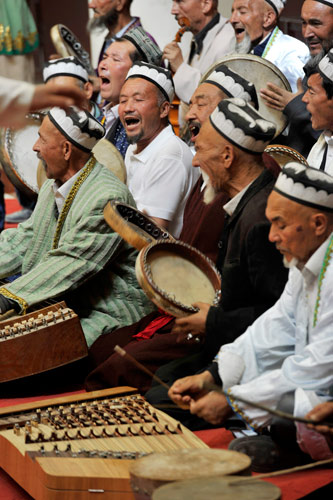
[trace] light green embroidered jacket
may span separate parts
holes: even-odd
[[[97,163],[78,191],[65,220],[60,236],[58,248],[52,249],[57,224],[54,194],[52,187],[54,180],[47,180],[42,186],[34,212],[29,220],[19,225],[17,229],[9,229],[0,234],[0,277],[6,277],[21,272],[23,275],[5,287],[10,293],[32,305],[50,298],[60,297],[65,299],[68,306],[73,308],[79,316],[89,346],[101,335],[119,327],[126,326],[135,322],[154,309],[137,282],[135,274],[135,261],[137,252],[123,241],[106,223],[103,216],[103,209],[109,200],[116,199],[135,206],[134,201],[127,187],[103,166]]]

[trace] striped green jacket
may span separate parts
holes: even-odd
[[[103,210],[109,199],[118,199],[128,204],[135,205],[133,198],[125,185],[103,166],[97,163],[80,187],[68,212],[61,231],[57,247],[53,248],[55,234],[64,209],[57,220],[55,213],[55,200],[52,186],[53,180],[46,181],[40,191],[37,204],[31,218],[14,229],[9,229],[0,234],[0,277],[5,277],[21,272],[23,275],[6,287],[7,294],[22,304],[32,305],[51,298],[60,297],[65,299],[68,306],[72,307],[79,316],[89,346],[101,335],[119,327],[131,324],[153,310],[153,306],[138,285],[135,274],[135,261],[137,252],[123,241],[104,221]]]

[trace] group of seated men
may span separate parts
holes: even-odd
[[[217,0],[174,0],[172,14],[189,18],[193,39],[190,53],[186,59],[175,41],[163,50],[175,77],[161,64],[163,57],[154,41],[139,26],[130,30],[108,45],[98,67],[103,107],[90,102],[92,93],[85,70],[73,57],[47,63],[44,72],[45,87],[19,86],[2,79],[0,122],[6,124],[19,119],[27,110],[53,105],[46,114],[33,148],[44,167],[48,180],[43,184],[32,216],[16,228],[4,231],[0,237],[0,278],[20,275],[0,288],[0,312],[24,314],[29,307],[50,298],[62,298],[78,314],[90,351],[91,367],[84,384],[88,390],[120,385],[135,385],[154,404],[175,402],[170,412],[192,429],[207,425],[247,425],[260,434],[231,445],[253,456],[256,470],[332,457],[332,447],[327,435],[332,427],[322,426],[320,435],[314,426],[282,422],[251,403],[280,408],[295,415],[322,418],[332,413],[333,380],[332,305],[333,203],[332,150],[333,113],[333,52],[330,48],[330,37],[333,32],[333,0],[305,0],[302,7],[304,36],[309,48],[281,32],[276,24],[285,4],[282,0],[234,0],[230,24],[217,13]],[[138,285],[135,275],[136,251],[106,224],[102,210],[112,198],[137,207],[174,236],[196,247],[215,261],[222,277],[220,304],[195,303],[199,312],[177,320],[155,308]],[[296,95],[270,84],[261,90],[222,62],[201,82],[200,78],[210,64],[233,51],[250,52],[274,62],[285,75]],[[280,138],[288,145],[303,144],[300,154],[309,151],[308,166],[293,160],[280,171],[263,150],[276,139],[276,124],[258,111],[260,98],[273,108],[283,109],[290,120],[289,132]],[[126,185],[95,159],[91,149],[105,135],[124,156],[127,179]],[[190,145],[175,135],[168,120],[175,90],[182,101],[180,117],[188,124]],[[171,386],[168,395],[160,386],[151,387],[151,378],[113,351],[118,343]],[[73,78],[75,82],[64,81],[58,96],[56,78]],[[80,109],[71,107],[70,98],[80,99]]]

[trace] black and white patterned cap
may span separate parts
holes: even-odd
[[[244,100],[239,98],[227,99],[220,102],[217,107],[210,116],[210,121],[215,130],[219,133],[231,143],[237,147],[249,153],[256,154],[262,154],[264,150],[274,137],[276,130],[274,123],[266,120],[263,116]]]
[[[152,41],[142,27],[137,27],[132,29],[123,35],[122,38],[127,40],[131,42],[136,48],[141,55],[143,61],[152,64],[159,66],[162,60],[162,53],[158,46]]]
[[[161,67],[140,61],[136,61],[131,68],[128,73],[126,79],[127,80],[130,78],[141,78],[151,82],[160,90],[169,102],[173,101],[175,93],[174,85],[171,72]]]
[[[85,83],[89,80],[88,72],[79,60],[76,57],[72,56],[70,57],[62,58],[48,61],[45,65],[43,71],[43,79],[44,83],[54,77],[65,76],[77,78]]]
[[[333,0],[313,0],[318,2],[321,3],[322,3],[329,6],[333,8]]]
[[[278,16],[281,13],[285,6],[287,2],[287,0],[265,0],[268,4],[272,6]]]
[[[226,65],[222,64],[217,67],[214,70],[203,83],[209,83],[214,85],[221,89],[228,97],[235,98],[239,98],[243,99],[247,102],[251,102],[256,110],[259,107],[257,93],[254,84],[245,79],[240,75],[229,68]]]
[[[314,168],[308,167],[296,162],[291,162],[284,167],[277,180],[273,190],[295,202],[314,208],[322,209],[329,212],[333,212],[333,177],[323,171]]]
[[[48,113],[47,115],[55,127],[73,144],[80,149],[86,152],[90,152],[98,141],[105,135],[105,129],[89,112],[72,107],[65,111],[65,110],[54,106]]]
[[[319,63],[318,66],[319,72],[321,76],[327,79],[331,82],[333,82],[333,49],[331,49],[323,58]]]

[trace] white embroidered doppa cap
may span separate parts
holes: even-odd
[[[286,4],[287,0],[265,0],[266,2],[272,6],[278,16],[280,15]]]
[[[203,83],[209,83],[214,85],[221,89],[228,97],[235,98],[240,98],[248,102],[252,103],[256,110],[259,107],[257,93],[254,84],[245,79],[240,75],[226,66],[225,64],[221,64],[211,73]]]
[[[234,98],[232,99],[226,99],[220,102],[217,107],[210,116],[210,122],[217,132],[237,147],[249,153],[256,154],[262,154],[264,150],[274,137],[276,131],[276,127],[272,122],[268,121],[257,111],[242,99]]]
[[[321,209],[329,212],[333,212],[333,177],[323,171],[302,165],[296,162],[291,162],[284,167],[277,180],[273,190],[295,202],[314,208]]]
[[[72,107],[67,110],[62,109],[54,106],[48,113],[48,117],[58,130],[73,144],[80,149],[86,152],[90,152],[98,141],[105,135],[105,129],[89,112]]]
[[[88,73],[84,67],[76,57],[72,56],[70,57],[62,58],[48,61],[45,65],[43,71],[43,79],[44,83],[54,77],[63,76],[67,76],[77,78],[85,83],[89,78]]]
[[[169,102],[173,101],[175,93],[173,79],[170,71],[158,66],[143,62],[139,61],[136,61],[131,68],[128,73],[126,79],[127,80],[130,78],[142,78],[147,80],[154,84],[163,94]]]

